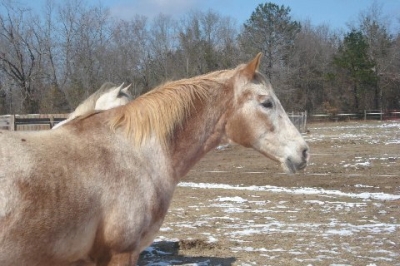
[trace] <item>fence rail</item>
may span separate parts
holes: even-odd
[[[20,115],[16,114],[14,115],[4,115],[0,116],[0,129],[15,131],[26,130],[26,131],[33,130],[42,130],[51,129],[55,125],[68,117],[68,114],[34,114]]]
[[[0,115],[0,129],[7,130],[15,131],[19,131],[26,130],[24,131],[35,130],[42,130],[51,129],[55,125],[68,117],[68,114],[33,114],[21,115],[15,114],[17,115]],[[300,132],[306,132],[307,112],[292,112],[287,114],[296,127],[297,127]]]
[[[355,120],[389,120],[400,119],[400,110],[365,110],[361,112],[349,113],[326,114],[328,113],[312,114],[310,116],[310,121],[332,121]]]
[[[400,110],[391,110],[387,111],[377,110],[364,110],[363,112],[353,113],[324,114],[324,113],[308,115],[307,112],[289,112],[288,115],[291,120],[298,130],[303,133],[307,131],[307,125],[308,119],[311,121],[332,121],[355,120],[379,120],[400,119]],[[0,115],[0,129],[15,131],[27,130],[43,130],[50,129],[55,125],[68,117],[68,114],[34,114],[20,115],[17,114],[13,115]]]

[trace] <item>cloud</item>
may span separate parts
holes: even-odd
[[[153,18],[161,13],[168,15],[180,17],[181,15],[197,8],[198,4],[201,0],[137,0],[133,1],[125,0],[124,1],[114,2],[110,2],[110,11],[112,16],[123,19],[130,19],[136,16],[136,15],[145,16],[149,18]]]

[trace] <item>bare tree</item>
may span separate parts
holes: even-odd
[[[68,86],[68,95],[72,106],[74,107],[98,88],[105,80],[101,77],[107,72],[104,68],[107,62],[107,48],[110,44],[109,17],[109,12],[101,6],[90,7],[86,6],[84,2],[77,0],[63,2],[58,9],[58,18],[60,54],[63,70],[66,80],[65,84]]]
[[[331,59],[336,51],[337,36],[331,30],[328,25],[312,26],[309,20],[302,23],[302,28],[295,41],[294,53],[288,60],[291,71],[287,81],[293,89],[295,87],[295,92],[291,94],[289,98],[281,99],[290,104],[291,107],[298,110],[306,110],[311,111],[322,107],[323,103],[327,102],[332,106],[336,106],[336,96],[330,92],[331,87],[327,81],[328,72],[331,72]]]
[[[58,42],[60,38],[58,34],[56,18],[56,7],[53,0],[48,0],[44,6],[42,20],[36,19],[33,26],[35,30],[38,42],[38,46],[40,46],[42,50],[42,59],[43,77],[37,85],[40,89],[40,112],[48,113],[65,112],[70,112],[70,107],[63,89],[65,87],[66,77],[59,66],[62,62],[60,56],[60,51]]]
[[[365,62],[370,63],[365,71],[375,83],[368,82],[353,70],[353,76],[349,75],[350,68],[346,68],[348,59],[343,58],[341,70],[335,67],[335,58],[344,54],[344,43],[351,44],[345,32],[341,35],[331,31],[328,25],[313,26],[307,21],[300,23],[291,18],[289,7],[268,3],[258,5],[250,17],[239,31],[234,18],[222,16],[213,10],[205,12],[193,11],[180,18],[175,18],[161,14],[149,22],[147,18],[138,15],[128,21],[110,17],[108,9],[99,4],[92,5],[88,0],[73,0],[69,1],[47,0],[40,14],[21,6],[14,0],[0,0],[0,112],[63,112],[74,107],[106,81],[132,83],[136,95],[144,92],[167,80],[194,76],[218,69],[230,68],[260,52],[264,53],[267,63],[262,65],[261,71],[269,77],[283,104],[293,109],[322,110],[324,105],[343,110],[352,110],[354,101],[359,101],[358,107],[373,108],[400,108],[399,88],[400,84],[400,34],[389,30],[389,19],[383,16],[377,2],[359,16],[359,24],[353,23],[351,29],[362,34],[367,46]],[[352,84],[357,84],[357,89],[350,90]]]
[[[179,41],[179,50],[182,55],[183,59],[182,65],[186,67],[186,76],[191,76],[204,73],[225,67],[232,67],[237,61],[239,57],[236,42],[236,38],[237,32],[234,21],[228,17],[224,17],[217,13],[210,10],[206,13],[200,12],[193,12],[189,14],[180,22]]]
[[[192,12],[185,17],[180,21],[179,42],[180,47],[181,51],[182,51],[185,69],[185,73],[187,77],[193,76],[199,74],[204,73],[204,66],[202,58],[203,52],[201,49],[202,35],[200,24],[200,20],[201,12]]]
[[[14,82],[14,86],[21,91],[22,99],[23,111],[29,113],[37,113],[39,109],[39,101],[36,94],[37,90],[35,86],[34,81],[42,76],[41,62],[42,58],[42,49],[38,44],[36,36],[37,33],[32,25],[33,17],[31,17],[29,11],[16,5],[3,3],[1,7],[5,10],[5,14],[0,14],[0,68],[3,73]]]
[[[387,84],[388,76],[386,78],[387,70],[397,58],[390,53],[391,46],[393,42],[392,38],[388,32],[389,22],[383,15],[382,10],[382,6],[377,3],[379,2],[373,2],[370,8],[360,14],[359,19],[360,23],[359,27],[364,35],[369,47],[369,51],[368,51],[370,59],[375,62],[374,72],[376,76],[376,83],[372,95],[373,107],[380,110],[383,106],[383,100],[384,88],[388,88]]]
[[[112,35],[112,44],[111,53],[108,59],[112,64],[114,68],[112,72],[115,79],[121,80],[125,80],[133,85],[137,94],[150,89],[152,85],[150,75],[150,53],[149,42],[150,44],[147,18],[142,16],[136,16],[135,18],[128,21],[118,20],[119,21],[114,21],[111,29]]]
[[[173,67],[173,55],[177,48],[177,39],[178,32],[176,24],[177,23],[172,17],[161,14],[154,18],[150,27],[150,52],[152,60],[152,67],[153,73],[152,78],[158,81],[158,83],[165,81],[173,77],[176,78],[175,70]]]
[[[238,31],[237,24],[235,19],[230,17],[221,17],[218,30],[216,32],[218,42],[216,44],[216,48],[219,54],[219,60],[218,64],[220,68],[226,69],[227,68],[231,68],[235,66],[240,62],[247,60],[249,58],[241,58],[240,55],[241,55],[239,46],[237,42]]]

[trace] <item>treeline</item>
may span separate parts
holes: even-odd
[[[287,111],[332,112],[344,112],[368,109],[400,109],[400,32],[389,31],[389,25],[376,3],[360,15],[357,22],[346,32],[333,31],[329,25],[312,26],[309,21],[296,21],[292,19],[290,7],[267,3],[258,5],[248,20],[242,25],[237,25],[235,18],[222,16],[214,11],[200,12],[193,11],[182,17],[175,18],[161,14],[153,19],[138,15],[128,21],[110,16],[109,10],[100,4],[91,6],[88,1],[48,1],[38,12],[9,0],[0,0],[0,114],[13,113],[60,113],[69,112],[105,82],[132,83],[134,92],[138,95],[165,81],[194,76],[219,69],[231,68],[250,59],[260,51],[265,53],[261,71],[269,78],[277,94]]]

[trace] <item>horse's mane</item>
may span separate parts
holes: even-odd
[[[115,88],[117,86],[113,83],[109,82],[105,82],[98,90],[91,94],[88,98],[78,105],[76,109],[70,115],[70,117],[75,117],[92,111],[95,109],[96,101],[105,93]]]
[[[170,140],[171,135],[176,127],[182,125],[192,109],[195,107],[195,101],[199,100],[202,101],[210,97],[210,88],[221,87],[223,84],[221,78],[230,70],[223,70],[192,78],[169,82],[159,86],[124,106],[120,107],[110,121],[111,128],[115,130],[121,127],[137,147],[142,144],[144,140],[153,136],[159,140],[165,146]]]

